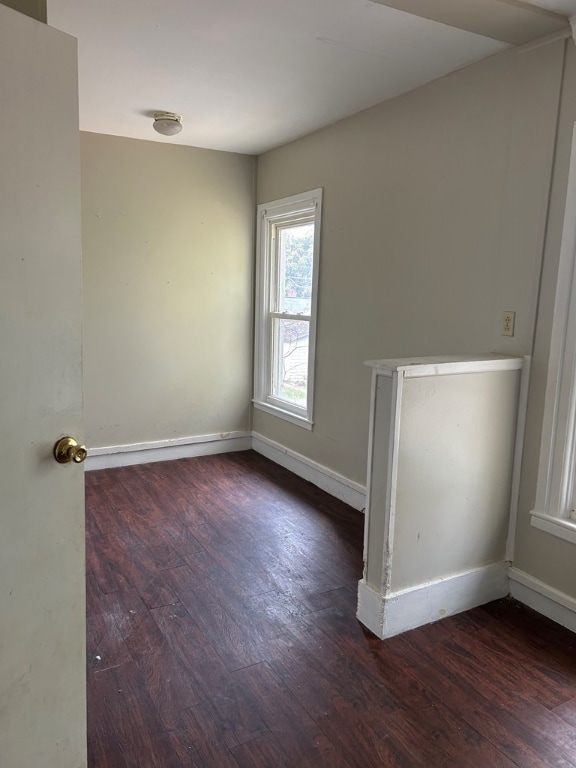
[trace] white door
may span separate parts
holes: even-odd
[[[86,765],[85,698],[84,538],[83,465],[56,463],[51,453],[55,441],[64,434],[82,439],[80,209],[76,40],[0,4],[0,767],[5,768],[81,768]]]

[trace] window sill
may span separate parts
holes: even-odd
[[[313,428],[313,422],[305,417],[293,413],[269,404],[254,400],[253,404],[256,409],[261,410],[272,415],[283,419],[311,431]]]
[[[536,511],[532,511],[531,516],[531,525],[538,529],[570,542],[576,544],[576,522],[562,518],[558,518],[547,514]]]

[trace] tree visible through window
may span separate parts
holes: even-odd
[[[305,407],[307,396],[309,344],[312,291],[313,263],[314,223],[308,223],[289,227],[278,227],[279,269],[278,302],[275,331],[278,336],[276,343],[278,351],[278,359],[276,363],[276,376],[273,386],[274,394],[278,397]]]

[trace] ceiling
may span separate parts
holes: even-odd
[[[246,153],[257,154],[311,132],[497,52],[566,28],[568,15],[576,12],[576,0],[538,0],[538,7],[510,0],[230,0],[48,0],[48,24],[79,38],[80,129],[87,131]],[[162,137],[152,130],[152,112],[164,110],[182,114],[183,131],[176,137]]]

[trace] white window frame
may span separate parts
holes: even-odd
[[[576,544],[576,478],[575,474],[576,452],[576,231],[576,124],[573,137],[555,302],[547,381],[535,507],[531,514],[531,522],[534,527]]]
[[[259,205],[257,210],[255,328],[254,373],[254,407],[310,430],[313,426],[314,382],[315,362],[317,299],[321,229],[322,188]],[[302,407],[274,397],[272,393],[272,376],[271,285],[275,254],[272,239],[276,227],[281,224],[297,223],[305,219],[314,223],[314,239],[311,308],[309,319],[309,340],[307,394],[306,406]]]

